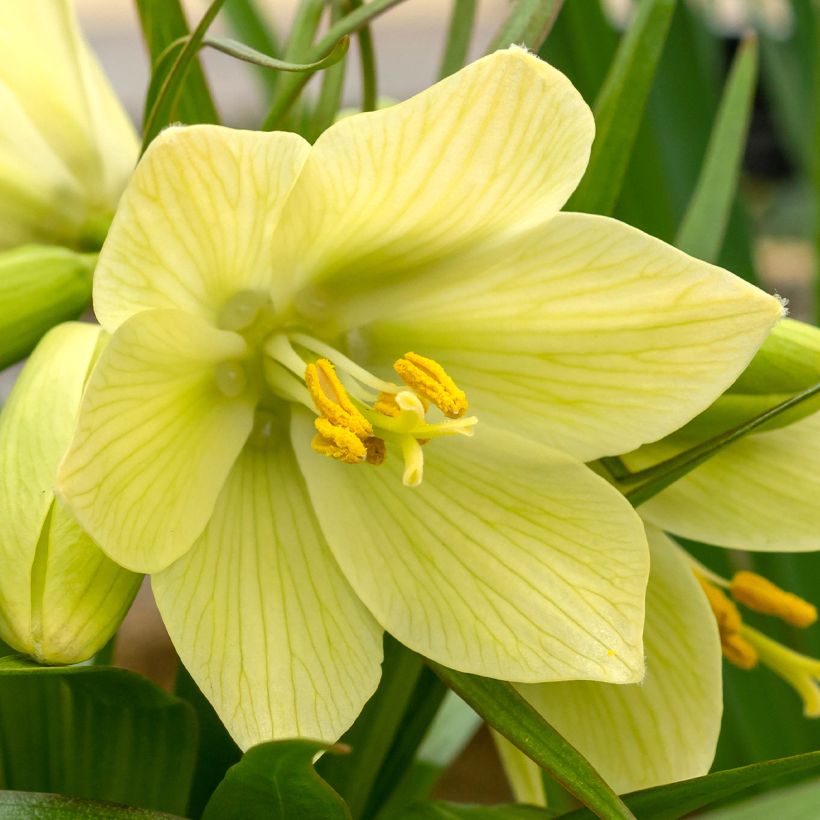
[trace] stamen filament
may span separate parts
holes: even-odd
[[[265,354],[279,363],[286,368],[301,380],[303,379],[305,370],[306,363],[294,350],[287,336],[283,334],[276,334],[267,339],[265,343],[264,350]]]

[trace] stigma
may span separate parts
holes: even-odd
[[[403,483],[410,488],[422,484],[424,468],[424,446],[436,438],[455,435],[471,436],[478,419],[466,416],[468,405],[466,395],[437,361],[409,351],[393,364],[403,383],[399,384],[379,378],[331,347],[303,334],[281,334],[267,343],[266,354],[281,367],[267,370],[269,384],[282,395],[298,399],[301,390],[305,398],[300,400],[317,414],[311,447],[315,452],[347,465],[367,464],[378,467],[393,453],[404,461]],[[440,414],[439,418],[428,418],[429,413]]]

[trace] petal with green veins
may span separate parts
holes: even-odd
[[[468,396],[472,410],[482,419],[532,437],[586,461],[627,451],[672,432],[710,404],[740,374],[783,311],[779,301],[724,270],[685,255],[669,245],[614,220],[594,215],[562,213],[535,229],[502,237],[437,267],[407,287],[397,285],[366,300],[336,305],[345,326],[360,327],[364,348],[375,361],[394,358],[410,346],[442,364]]]
[[[292,433],[296,454],[326,539],[352,587],[385,629],[415,651],[455,669],[508,680],[538,681],[582,678],[623,682],[640,680],[643,674],[642,625],[648,554],[643,526],[624,498],[579,461],[483,425],[472,440],[436,440],[426,446],[425,481],[414,489],[402,486],[402,460],[397,448],[389,446],[384,466],[343,465],[316,454],[310,447],[312,424],[308,413],[295,413]]]
[[[15,648],[47,663],[75,663],[86,659],[99,650],[117,627],[136,590],[140,577],[121,568],[105,556],[54,498],[52,489],[59,462],[70,440],[84,382],[100,334],[97,326],[71,323],[58,326],[44,337],[21,373],[0,418],[0,508],[4,513],[4,525],[0,537],[0,637]]]
[[[761,433],[753,433],[730,445],[640,507],[641,515],[648,521],[678,535],[723,547],[756,551],[811,551],[820,549],[820,414],[815,413],[788,426]],[[688,447],[688,440],[674,438],[646,447],[624,458],[630,469],[640,469],[677,454]]]
[[[94,304],[98,319],[110,332],[136,312],[155,308],[179,309],[202,317],[217,325],[224,304],[239,291],[270,291],[274,251],[272,236],[279,214],[310,148],[297,134],[241,131],[207,125],[168,128],[149,145],[120,203],[97,266],[94,285]]]
[[[504,228],[543,220],[558,211],[579,182],[587,163],[595,128],[591,113],[566,76],[520,47],[492,53],[410,99],[386,109],[342,119],[326,131],[314,145],[278,226],[283,250],[276,269],[330,289],[319,296],[332,306],[336,296],[353,288],[365,289],[422,270],[430,261],[466,247]]]
[[[255,398],[249,390],[229,398],[217,386],[218,365],[227,360],[241,360],[246,354],[246,342],[235,333],[217,330],[197,318],[178,311],[158,310],[136,314],[113,335],[93,371],[85,391],[76,432],[58,474],[58,492],[80,522],[111,558],[134,571],[153,572],[164,568],[185,553],[203,531],[224,482],[252,428]]]
[[[378,684],[382,657],[382,631],[347,583],[324,542],[284,428],[281,441],[270,449],[246,448],[231,472],[206,531],[187,555],[151,579],[163,620],[185,664],[239,745],[244,749],[264,741],[299,736],[334,742],[352,723]]]
[[[570,682],[519,686],[519,691],[589,760],[618,794],[707,774],[712,763],[720,727],[722,708],[721,651],[715,619],[682,551],[662,531],[647,527],[652,566],[647,590],[645,642],[646,652],[646,676],[641,684],[620,686],[591,682]],[[526,782],[516,770],[516,782]],[[513,749],[508,754],[522,754]]]

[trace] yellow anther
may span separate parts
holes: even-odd
[[[460,418],[467,412],[468,406],[466,396],[438,363],[431,359],[409,352],[394,363],[394,369],[406,384],[420,396],[428,400],[442,411],[444,415],[454,419]]]
[[[754,646],[739,633],[725,634],[721,631],[721,646],[724,657],[734,665],[742,669],[747,670],[754,668],[758,663],[759,658],[758,653]]]
[[[310,395],[321,415],[336,427],[346,429],[363,441],[372,435],[374,429],[352,402],[329,360],[320,358],[315,364],[308,364],[305,371],[305,382]]]
[[[742,625],[742,619],[736,606],[720,589],[702,577],[697,577],[706,595],[709,604],[716,619],[721,635],[738,633]]]
[[[400,415],[401,411],[396,401],[396,397],[394,393],[383,392],[379,394],[377,401],[373,404],[373,409],[377,412],[390,417],[396,417]]]
[[[367,463],[376,466],[383,464],[386,458],[386,446],[383,439],[376,437],[370,437],[364,442],[367,454],[366,459]]]
[[[740,571],[731,579],[730,590],[735,600],[752,610],[777,617],[797,627],[806,627],[817,621],[817,611],[816,607],[794,594],[787,592],[760,575],[747,571]]]
[[[387,392],[381,392],[373,406],[374,410],[384,415],[395,418],[399,416],[403,411],[411,411],[423,418],[429,406],[429,402],[422,396],[418,395],[412,391],[404,389],[397,393]]]
[[[365,443],[356,435],[345,427],[341,427],[334,424],[326,418],[320,417],[315,419],[314,423],[317,433],[311,443],[312,450],[348,464],[357,464],[366,460],[368,453]]]

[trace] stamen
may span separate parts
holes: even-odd
[[[408,386],[439,408],[444,415],[454,419],[462,417],[468,409],[466,394],[460,390],[442,367],[435,361],[409,351],[394,363],[394,369]]]
[[[401,390],[396,393],[388,392],[381,392],[372,409],[384,415],[395,418],[403,411],[411,412],[423,419],[429,405],[426,401],[411,390]]]
[[[214,374],[217,387],[222,394],[229,398],[235,398],[241,395],[245,390],[247,386],[247,375],[242,365],[236,362],[227,361],[217,364],[214,371]]]
[[[732,595],[738,602],[755,611],[765,614],[779,617],[786,622],[798,627],[807,627],[817,620],[817,608],[795,594],[785,591],[757,573],[741,571],[735,574],[731,581],[730,590]]]
[[[364,442],[367,452],[366,459],[367,463],[376,466],[383,464],[386,459],[386,446],[384,440],[375,436],[369,438]]]
[[[717,621],[719,630],[728,634],[739,632],[742,625],[742,619],[736,606],[721,590],[705,579],[697,577],[706,595],[709,604]]]
[[[744,626],[742,635],[757,651],[760,661],[793,687],[803,700],[805,717],[813,718],[820,717],[820,687],[817,682],[820,675],[820,661],[793,651],[748,626]]]
[[[326,359],[320,359],[314,364],[308,364],[305,370],[305,383],[316,406],[320,413],[337,427],[345,428],[363,441],[374,434],[372,426],[351,401],[345,389],[335,372],[333,365]]]
[[[312,439],[311,446],[314,451],[348,464],[356,464],[367,460],[368,451],[366,446],[359,437],[345,427],[335,425],[326,418],[319,417],[313,422],[318,434]]]
[[[725,634],[721,633],[721,647],[724,657],[737,667],[744,670],[750,670],[757,666],[759,659],[756,649],[740,633]]]

